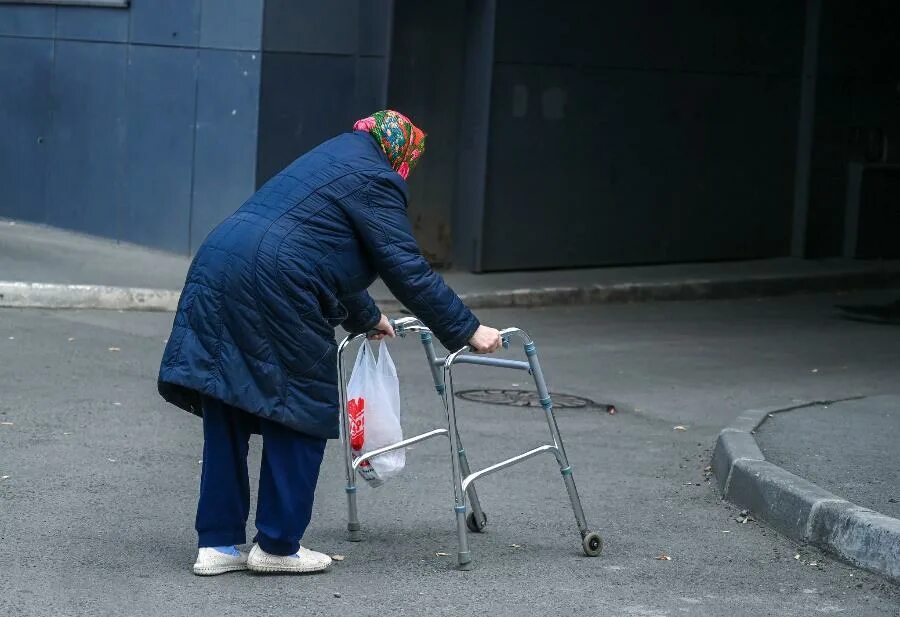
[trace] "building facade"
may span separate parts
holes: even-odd
[[[428,153],[410,180],[410,215],[424,252],[433,262],[478,271],[794,256],[896,257],[900,194],[900,75],[900,5],[887,0],[853,4],[836,0],[729,2],[448,0],[439,3],[405,0],[118,0],[121,8],[0,3],[0,216],[36,221],[183,253],[193,252],[208,231],[293,158],[385,105],[404,111],[429,133]]]

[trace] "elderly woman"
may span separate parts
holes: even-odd
[[[448,349],[455,350],[467,344],[480,353],[494,352],[501,344],[499,331],[483,326],[426,261],[417,247],[407,215],[407,177],[424,153],[425,134],[400,113],[383,110],[354,124],[354,130],[331,139],[302,156],[260,188],[241,208],[217,227],[198,250],[189,271],[159,372],[159,392],[170,402],[203,418],[203,462],[196,522],[199,550],[193,573],[205,576],[246,569],[258,572],[309,572],[325,570],[332,562],[328,556],[299,546],[311,516],[314,493],[327,439],[338,437],[338,402],[334,327],[340,325],[350,332],[377,332],[376,338],[395,334],[366,290],[379,275],[398,299],[428,325]],[[249,556],[235,546],[246,542],[245,529],[249,512],[248,441],[251,433],[261,433],[263,441],[256,519],[257,533]]]

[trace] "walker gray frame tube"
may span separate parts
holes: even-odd
[[[354,460],[349,438],[350,428],[347,406],[347,382],[343,356],[350,344],[366,335],[362,334],[349,335],[339,344],[337,352],[337,366],[339,386],[340,424],[345,466],[349,540],[361,541],[357,502],[356,470],[361,463],[378,455],[439,436],[448,436],[450,443],[454,507],[458,538],[458,562],[460,569],[471,569],[472,560],[468,545],[467,528],[481,532],[487,521],[474,487],[475,480],[545,453],[553,454],[560,468],[582,540],[584,552],[590,556],[597,556],[603,548],[600,536],[588,529],[583,509],[553,411],[551,397],[546,385],[534,342],[524,330],[510,327],[501,331],[503,346],[509,348],[509,337],[516,336],[522,340],[527,361],[520,361],[472,355],[468,346],[445,357],[436,357],[431,331],[414,317],[405,317],[392,322],[399,337],[411,333],[419,333],[436,390],[442,398],[447,418],[447,428],[439,428],[363,454]],[[552,444],[546,444],[474,472],[470,470],[457,425],[452,368],[460,363],[528,371],[532,375],[549,427]],[[471,504],[471,518],[467,521],[466,497]]]

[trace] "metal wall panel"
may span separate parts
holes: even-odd
[[[57,41],[53,78],[53,134],[48,138],[47,201],[47,221],[56,225],[116,238],[118,211],[123,199],[123,181],[125,146],[125,93],[126,47],[118,44]]]
[[[127,127],[125,193],[119,223],[118,238],[182,253],[189,252],[189,235],[194,135],[196,49],[149,46],[130,47],[126,88],[126,107],[125,122]]]
[[[359,0],[330,0],[326,3],[319,0],[266,0],[264,18],[264,47],[265,51],[341,54],[355,54],[358,48],[358,28]]]
[[[500,63],[597,65],[603,67],[644,68],[746,73],[753,72],[798,74],[802,58],[804,3],[775,0],[759,0],[755,2],[711,2],[707,0],[681,0],[674,2],[648,0],[576,2],[556,2],[548,0],[498,0],[495,59]]]
[[[0,132],[3,136],[0,146],[0,185],[4,191],[0,203],[4,216],[41,222],[45,222],[44,197],[46,178],[47,138],[50,128],[50,116],[49,107],[53,42],[48,40],[0,37],[0,111]]]
[[[501,0],[498,4],[481,268],[489,270],[580,266],[774,256],[788,253],[803,20],[802,5],[778,8],[779,20],[771,20],[775,3],[713,6],[708,3],[602,2],[572,6],[546,2],[517,3]]]
[[[194,166],[193,205],[191,228],[191,249],[195,250],[211,229],[240,206],[255,191],[255,165],[257,150],[257,132],[261,55],[257,52],[227,51],[200,49],[199,54],[199,70],[197,92],[196,140]]]
[[[160,45],[183,46],[196,46],[199,40],[200,22],[200,0],[135,0],[128,11],[131,18],[131,42]]]
[[[54,32],[56,11],[56,7],[40,6],[6,5],[0,5],[0,35],[26,36],[33,37],[43,37],[48,38],[53,36]]]
[[[385,104],[384,100],[385,84],[387,77],[387,60],[383,57],[360,57],[357,64],[356,83],[356,100],[351,109],[351,113],[354,117],[361,118],[383,108]]]
[[[391,10],[392,0],[359,0],[359,42],[358,51],[360,55],[385,56],[388,52],[388,36],[390,28],[388,24],[391,17]]]
[[[210,48],[250,50],[257,51],[261,49],[264,0],[202,0],[201,15],[200,46]]]
[[[389,79],[388,106],[408,114],[428,135],[426,153],[409,180],[409,213],[420,249],[434,263],[447,264],[452,261],[452,211],[456,197],[458,138],[462,109],[463,63],[465,32],[465,2],[459,0],[436,3],[424,3],[413,0],[401,0],[396,3]]]
[[[364,1],[348,0],[322,3],[311,0],[266,0],[264,20],[263,67],[260,91],[260,114],[257,168],[257,185],[262,184],[300,155],[326,140],[351,129],[354,120],[383,106],[386,88],[386,62],[384,56],[387,50],[391,10],[391,0]]]
[[[0,5],[0,129],[5,145],[0,151],[0,177],[5,197],[0,202],[0,215],[24,218],[180,252],[189,252],[214,224],[237,207],[255,189],[260,52],[216,51],[215,46],[260,50],[263,0],[135,0],[128,11],[98,8]],[[211,49],[198,51],[198,43]]]
[[[482,267],[491,270],[754,257],[786,254],[788,247],[795,130],[799,84],[798,79],[537,66],[495,65]]]
[[[264,52],[260,105],[259,152],[257,166],[257,182],[262,184],[296,158],[319,143],[351,129],[354,118],[355,61],[354,56],[323,55]]]
[[[88,7],[66,7],[62,6],[57,8],[56,31],[56,38],[117,42],[124,42],[128,41],[129,23],[129,10]]]

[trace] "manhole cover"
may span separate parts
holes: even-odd
[[[469,401],[486,404],[522,407],[541,407],[540,398],[537,391],[509,389],[475,389],[456,392],[459,398]],[[590,399],[569,394],[552,393],[551,396],[554,408],[600,408],[609,411],[615,408],[611,405],[598,403]]]

